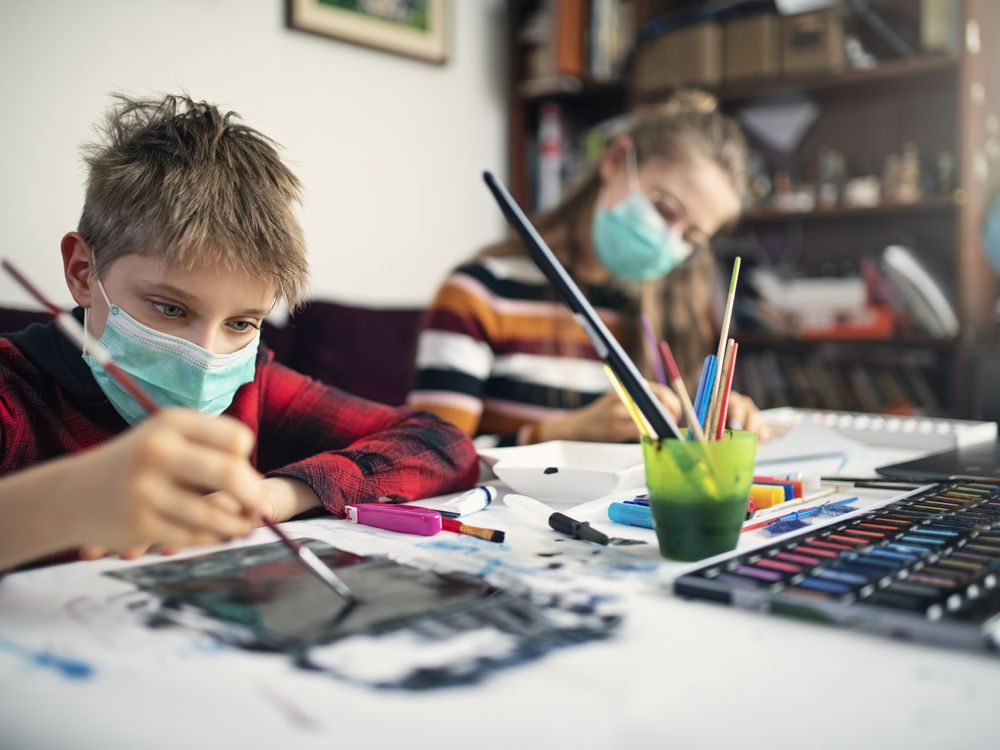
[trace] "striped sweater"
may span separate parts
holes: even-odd
[[[415,388],[407,399],[410,407],[435,413],[460,427],[481,445],[510,445],[530,441],[530,427],[591,402],[610,389],[600,358],[582,330],[529,257],[511,256],[482,258],[457,268],[442,285],[426,316],[417,346]],[[580,285],[582,290],[613,334],[621,340],[623,312],[630,303],[624,292],[608,287]]]

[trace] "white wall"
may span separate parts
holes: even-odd
[[[84,173],[79,149],[110,102],[109,91],[148,94],[181,90],[240,112],[246,121],[285,146],[285,157],[305,186],[302,219],[309,247],[314,297],[366,304],[400,306],[425,304],[448,269],[501,232],[502,221],[478,175],[484,167],[505,173],[503,6],[500,0],[452,0],[451,55],[447,65],[439,66],[285,28],[283,0],[4,0],[0,5],[0,225],[4,234],[0,255],[10,256],[63,303],[71,302],[62,279],[58,246],[62,234],[75,228],[82,205]],[[6,278],[0,278],[0,306],[33,307]]]

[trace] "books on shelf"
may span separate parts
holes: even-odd
[[[742,351],[736,387],[763,408],[789,405],[828,410],[852,410],[887,413],[906,416],[939,414],[948,407],[938,395],[942,378],[932,358],[921,352],[897,352],[874,359],[829,356],[816,352],[805,355],[792,352],[779,353],[771,350],[747,348]]]
[[[882,268],[899,295],[901,301],[909,310],[918,323],[929,335],[941,337],[955,337],[959,331],[959,322],[953,307],[944,294],[940,286],[909,250],[901,246],[893,245],[886,248],[882,257]]]
[[[582,88],[581,79],[600,81],[614,80],[620,77],[634,41],[634,0],[544,0],[518,31],[517,40],[528,47],[526,79],[517,86],[522,95],[535,96],[557,93],[571,93]],[[575,89],[572,80],[577,82]]]

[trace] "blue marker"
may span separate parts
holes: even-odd
[[[616,523],[653,529],[654,527],[651,511],[648,505],[643,505],[619,502],[613,502],[608,508],[608,517],[611,521]]]
[[[695,414],[698,419],[700,426],[704,427],[711,396],[711,390],[716,367],[717,359],[715,355],[708,355],[705,359],[699,380],[693,405]],[[689,432],[688,439],[694,439],[693,432]]]

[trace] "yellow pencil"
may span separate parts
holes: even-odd
[[[620,399],[639,430],[640,434],[655,440],[658,437],[642,413],[622,385],[609,366],[605,363],[604,368],[613,388]]]

